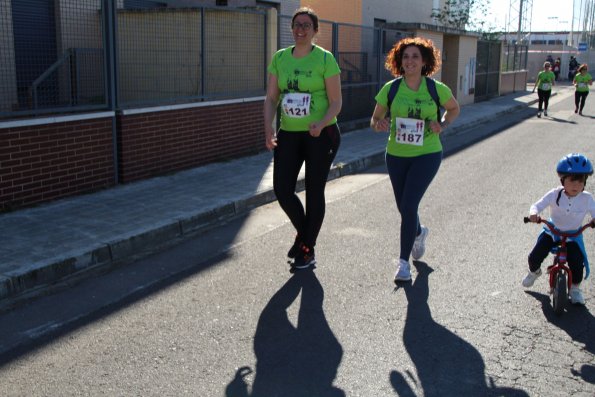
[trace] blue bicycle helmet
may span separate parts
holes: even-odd
[[[570,153],[559,160],[557,167],[557,171],[559,175],[574,174],[578,174],[593,175],[593,168],[592,164],[589,159],[585,156],[581,154],[577,153]]]

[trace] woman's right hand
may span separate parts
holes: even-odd
[[[265,144],[268,150],[270,151],[274,149],[277,145],[277,140],[275,132],[273,128],[271,127],[265,127]]]
[[[372,128],[377,132],[385,132],[389,131],[390,123],[389,119],[387,118],[383,118],[378,120],[373,123]]]

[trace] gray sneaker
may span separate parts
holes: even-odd
[[[539,269],[535,272],[533,272],[529,271],[522,281],[522,285],[527,288],[532,287],[535,281],[542,273],[541,269]]]
[[[394,278],[394,282],[401,281],[407,281],[411,280],[411,277],[410,266],[409,262],[402,259],[399,259],[399,263],[398,263],[396,272]]]
[[[429,232],[428,228],[422,225],[421,228],[421,232],[416,238],[412,250],[411,255],[414,260],[418,260],[424,255],[425,251],[425,240]]]
[[[574,284],[573,284],[570,289],[569,293],[572,304],[579,305],[585,305],[585,301],[581,290],[578,285]]]

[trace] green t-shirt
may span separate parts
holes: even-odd
[[[539,72],[537,77],[538,81],[538,86],[537,88],[544,91],[550,91],[553,83],[555,80],[555,74],[551,71],[543,71]],[[546,84],[545,88],[544,84]]]
[[[268,68],[268,72],[276,76],[281,94],[280,100],[281,108],[281,129],[288,131],[308,131],[310,123],[320,121],[326,114],[329,104],[325,86],[325,79],[340,73],[340,69],[332,53],[318,46],[314,46],[313,50],[306,56],[302,58],[294,58],[292,54],[293,46],[276,51]],[[292,114],[292,118],[286,113],[287,107],[284,98],[288,101],[291,96],[286,96],[293,93],[302,93],[309,94],[309,98],[300,95],[296,97],[303,105],[294,109],[289,109],[288,113]],[[328,125],[336,124],[337,120],[335,116]],[[305,108],[309,108],[308,113],[304,116],[303,112]]]
[[[437,116],[436,104],[432,98],[427,88],[426,79],[422,79],[422,81],[418,91],[411,90],[403,80],[391,105],[391,121],[390,132],[387,145],[387,153],[391,155],[402,157],[413,157],[421,155],[439,152],[442,150],[442,146],[439,135],[431,131],[429,125],[429,121],[436,120]],[[418,145],[397,142],[396,129],[396,118],[403,118],[425,120],[423,135],[423,145],[417,146]],[[436,81],[436,87],[440,103],[443,104],[452,98],[452,93],[449,87],[441,82]],[[381,105],[387,108],[388,100],[388,93],[392,81],[385,84],[374,99]]]
[[[592,81],[592,77],[589,73],[585,73],[585,75],[580,74],[582,73],[577,73],[574,78],[574,80],[577,84],[576,87],[576,91],[579,92],[588,92],[589,90],[589,81]]]

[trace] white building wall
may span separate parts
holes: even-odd
[[[409,0],[362,0],[362,25],[367,26],[374,26],[374,18],[385,20],[389,23],[396,22],[408,22],[415,23],[436,24],[431,16],[432,10],[435,6],[435,0],[417,0],[413,2]],[[445,0],[439,0],[441,8]]]
[[[475,37],[461,36],[459,38],[459,51],[457,63],[458,65],[458,80],[456,89],[457,95],[456,94],[457,99],[461,105],[469,104],[474,102],[475,75],[477,46],[477,40]],[[450,87],[454,90],[454,87]]]

